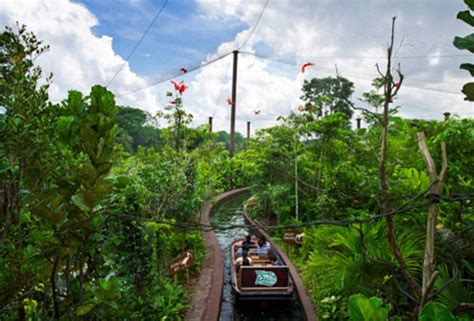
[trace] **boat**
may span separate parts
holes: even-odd
[[[256,248],[258,243],[256,238],[252,238],[251,241],[255,246],[248,251],[248,256],[252,262],[250,266],[241,266],[235,263],[242,249],[242,244],[245,239],[238,239],[233,241],[231,245],[231,275],[232,289],[235,296],[238,301],[252,300],[256,301],[263,300],[290,300],[294,289],[293,281],[289,272],[289,269],[274,248],[270,248],[268,254],[262,255],[257,255]],[[270,251],[276,256],[277,260],[272,262],[269,257]]]

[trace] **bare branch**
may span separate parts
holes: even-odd
[[[446,147],[446,143],[442,141],[441,145],[442,163],[442,167],[441,171],[439,175],[439,181],[436,187],[436,191],[437,193],[441,193],[441,191],[443,188],[445,182],[447,171],[448,165]]]
[[[452,310],[452,313],[456,315],[466,311],[473,310],[474,310],[474,303],[462,303],[457,306],[457,307]]]
[[[377,62],[375,65],[377,70],[381,77],[385,79],[386,76],[382,73],[378,64]]]

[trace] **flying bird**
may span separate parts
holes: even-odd
[[[171,80],[171,82],[173,85],[174,86],[174,90],[179,90],[181,83],[183,83],[182,81],[179,83],[178,83],[173,80]]]
[[[180,69],[180,72],[184,73],[183,74],[188,72],[188,69],[187,69],[183,67],[183,68]]]
[[[301,68],[301,73],[305,73],[305,70],[307,67],[314,66],[314,64],[309,62],[304,64],[303,65]]]
[[[184,91],[189,87],[187,86],[183,83],[182,83],[179,88],[178,91],[181,95],[185,92]]]
[[[254,110],[254,114],[257,115],[259,115],[261,111],[262,110]]]
[[[189,87],[185,85],[183,81],[182,81],[178,83],[173,80],[171,80],[172,85],[173,83],[174,89],[175,90],[179,92],[181,95],[185,92],[184,91]]]
[[[233,98],[228,97],[227,100],[226,100],[229,106],[232,106],[234,103],[232,99]]]
[[[169,102],[171,103],[169,104],[171,104],[175,105],[176,103],[176,101],[174,100]]]

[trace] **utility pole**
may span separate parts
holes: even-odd
[[[233,52],[233,66],[232,89],[232,95],[231,116],[230,139],[230,158],[233,158],[235,149],[234,150],[235,132],[235,117],[236,113],[237,91],[237,75],[238,57],[238,53],[240,53],[236,50],[234,51]]]
[[[211,115],[209,118],[209,132],[212,132],[213,126],[213,118]]]
[[[297,158],[298,156],[297,151],[297,147],[298,141],[296,133],[295,136],[295,140],[294,149],[295,154],[294,165],[295,185],[295,217],[297,221],[299,218],[299,206],[298,187],[298,165]]]
[[[251,130],[251,122],[249,121],[247,121],[247,140],[250,140],[251,133],[250,128]]]

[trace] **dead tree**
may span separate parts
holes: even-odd
[[[386,168],[387,146],[389,118],[389,106],[393,99],[397,94],[403,82],[404,77],[400,70],[400,66],[398,66],[397,72],[399,81],[395,82],[391,72],[392,64],[392,58],[394,39],[394,30],[396,17],[393,17],[392,22],[391,39],[390,44],[387,50],[387,65],[385,74],[381,72],[379,67],[377,64],[376,66],[379,73],[384,80],[384,100],[382,120],[381,147],[379,167],[380,181],[382,196],[382,205],[384,213],[389,213],[389,194],[387,182]],[[420,286],[410,273],[401,252],[396,240],[394,226],[392,216],[386,216],[387,230],[387,236],[391,250],[393,253],[400,267],[403,276],[411,289],[417,297],[420,297]]]
[[[422,282],[421,296],[419,308],[420,311],[429,299],[432,288],[438,274],[435,270],[435,236],[437,209],[437,200],[444,186],[447,170],[447,164],[446,145],[444,141],[441,144],[442,168],[438,178],[437,175],[436,166],[426,145],[424,132],[418,132],[417,135],[419,149],[422,155],[427,168],[430,179],[430,205],[429,203],[426,231],[426,240],[423,265]]]

